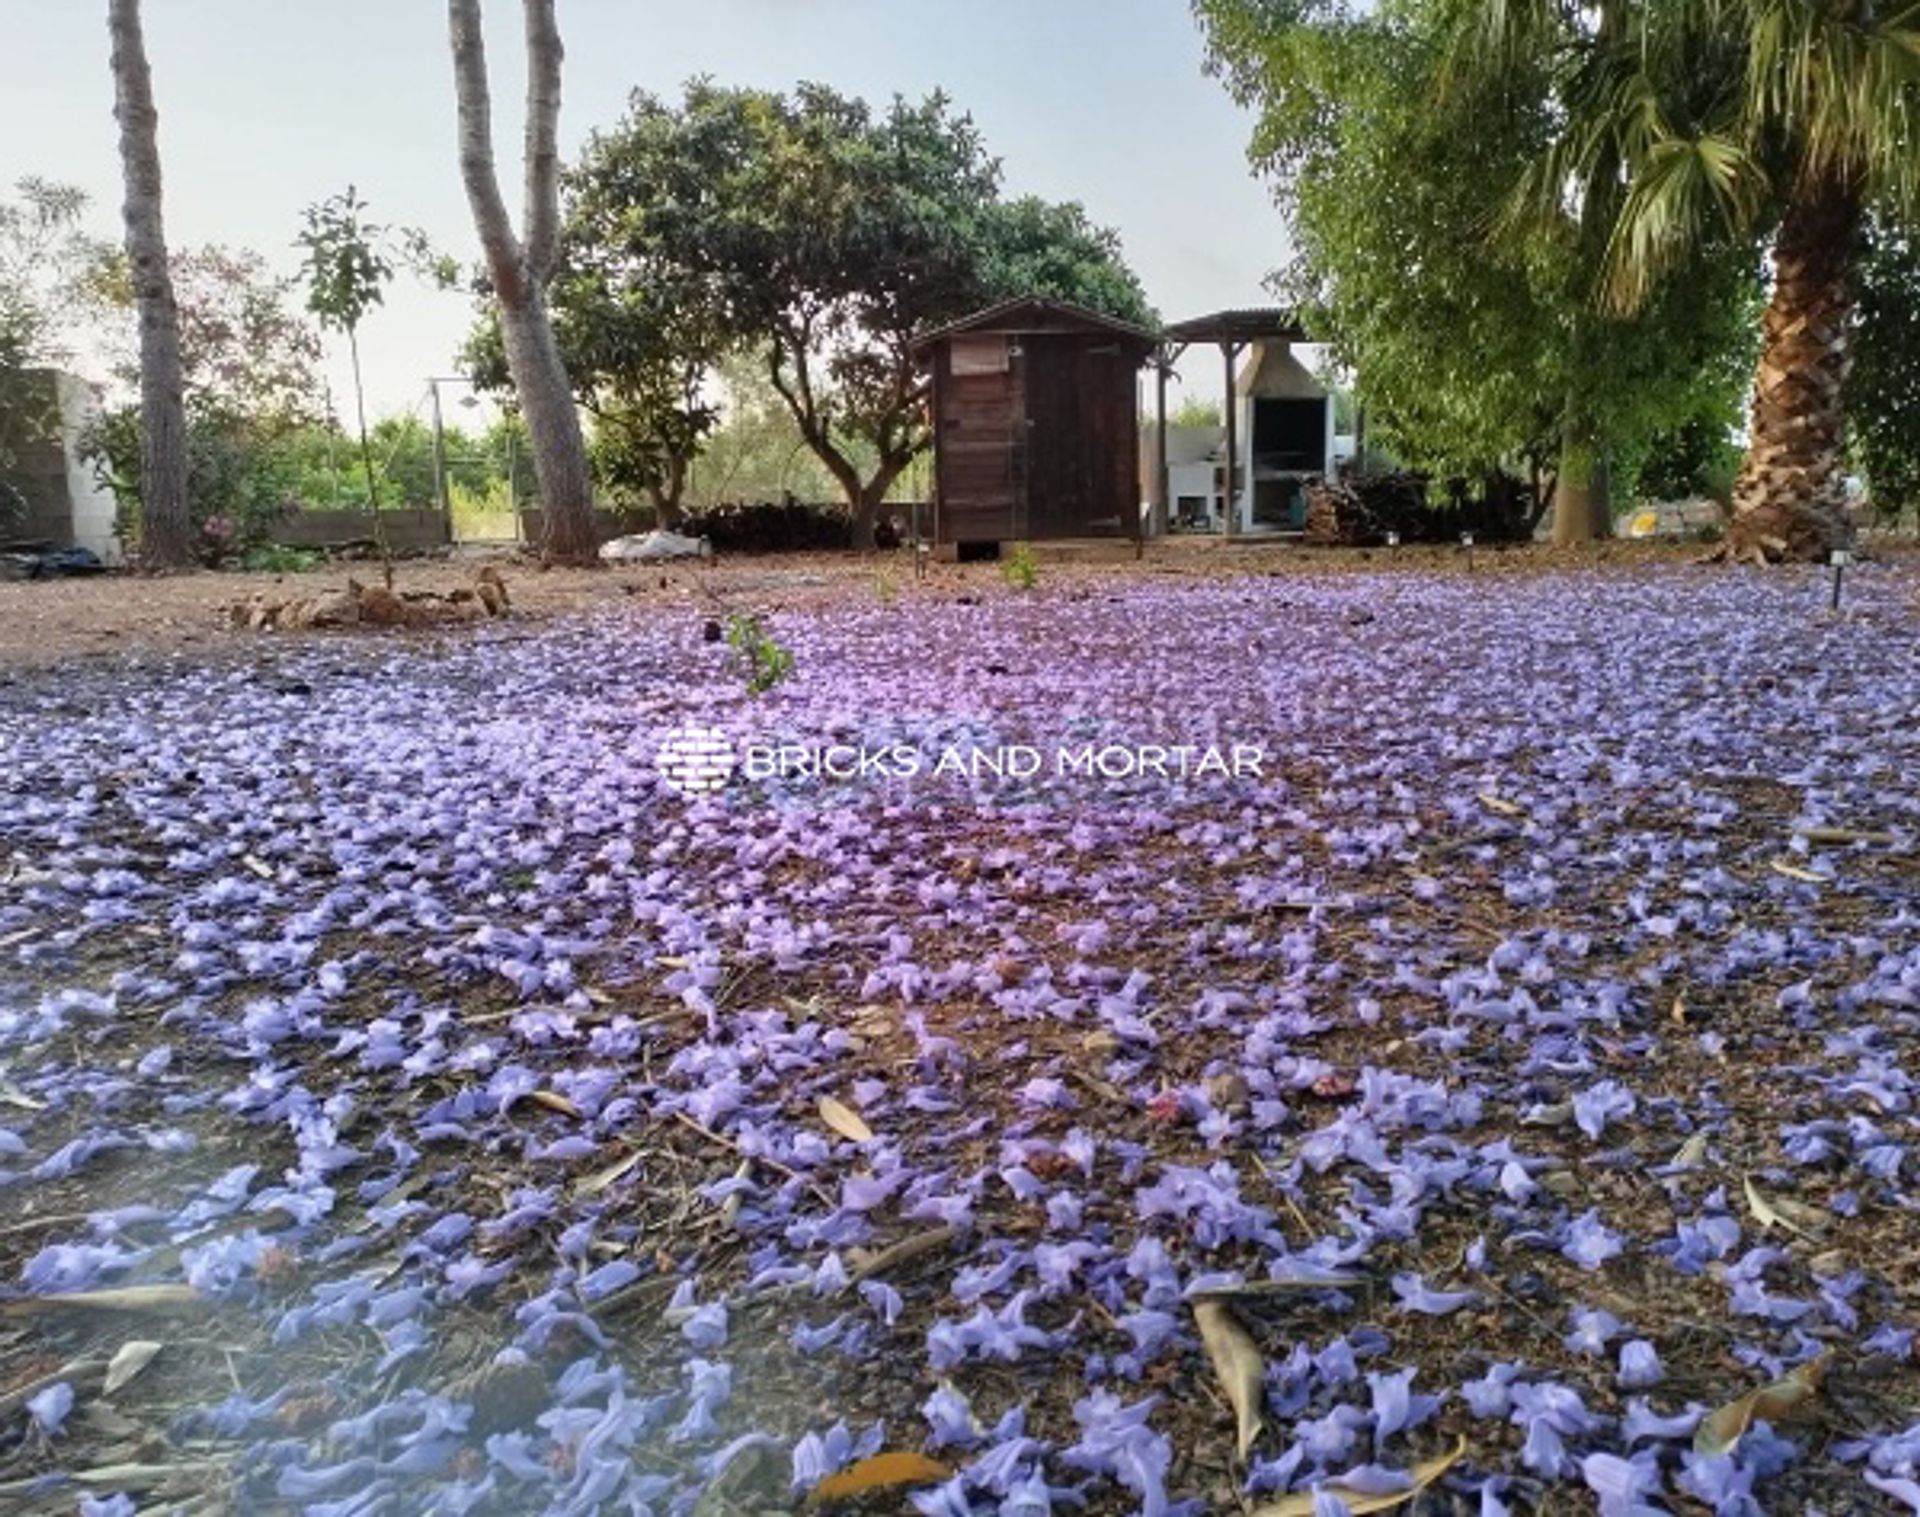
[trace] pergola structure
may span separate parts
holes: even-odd
[[[1167,441],[1167,378],[1172,366],[1189,346],[1216,343],[1223,354],[1225,377],[1223,409],[1225,425],[1225,508],[1222,513],[1222,537],[1231,541],[1236,500],[1235,471],[1238,459],[1236,364],[1241,353],[1252,343],[1264,340],[1302,342],[1309,340],[1305,331],[1291,312],[1280,308],[1246,308],[1225,310],[1171,324],[1164,329],[1162,345],[1156,358],[1156,463],[1159,473],[1159,498],[1165,510],[1171,510]]]

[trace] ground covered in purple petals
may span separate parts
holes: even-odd
[[[1678,568],[1524,576],[1418,573],[1161,585],[1129,578],[777,615],[795,674],[755,699],[697,616],[632,609],[426,638],[293,643],[243,657],[29,677],[0,696],[0,1505],[13,1512],[718,1513],[789,1510],[824,1477],[884,1450],[930,1454],[951,1478],[868,1498],[875,1510],[1338,1513],[1407,1488],[1422,1463],[1465,1449],[1403,1512],[1847,1512],[1920,1510],[1920,1075],[1920,682],[1911,569],[1861,568],[1837,617],[1817,577]],[[662,734],[718,726],[735,742],[919,753],[913,778],[752,780],[690,801],[654,765]],[[1259,745],[1260,775],[1054,774],[1057,747]],[[1013,743],[1049,756],[1035,778],[933,775],[935,756]],[[1753,1417],[1705,1416],[1807,1365]],[[1201,1342],[1206,1316],[1241,1373],[1231,1390]]]

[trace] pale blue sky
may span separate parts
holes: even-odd
[[[1201,70],[1202,42],[1184,0],[559,0],[568,53],[561,132],[569,153],[591,128],[615,121],[634,86],[672,95],[690,75],[773,88],[812,78],[875,99],[942,86],[978,121],[1012,191],[1083,201],[1097,220],[1117,227],[1154,304],[1170,319],[1263,299],[1261,277],[1284,257],[1285,232],[1264,188],[1246,169],[1247,118]],[[477,250],[454,162],[454,118],[444,3],[433,0],[146,0],[146,27],[160,113],[169,238],[179,245],[216,241],[255,246],[290,272],[301,207],[353,181],[381,219],[424,227],[439,246],[470,262]],[[31,172],[80,185],[94,196],[96,230],[117,237],[117,168],[103,0],[0,0],[0,182]],[[465,296],[417,289],[402,278],[362,335],[372,402],[381,411],[415,406],[430,372],[444,373],[469,317]],[[516,176],[523,72],[516,0],[490,0],[487,9],[502,176]],[[1218,359],[1199,354],[1185,368],[1193,394],[1219,395]],[[345,365],[333,362],[337,396]]]

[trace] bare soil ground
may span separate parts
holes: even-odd
[[[896,593],[902,600],[988,591],[1003,584],[996,564],[927,564],[920,578],[907,552],[861,556],[846,554],[740,555],[708,563],[590,569],[551,569],[524,559],[405,560],[396,567],[395,590],[445,592],[468,585],[479,562],[496,562],[507,575],[518,615],[541,619],[632,599],[664,607],[722,601],[774,610]],[[121,655],[218,654],[261,645],[261,636],[227,628],[226,608],[259,594],[290,599],[341,587],[349,575],[371,585],[381,578],[378,564],[352,561],[289,574],[225,572],[146,577],[123,574],[33,582],[0,582],[0,667],[43,667],[71,659],[103,659]],[[1223,544],[1211,539],[1176,539],[1151,545],[1138,560],[1129,544],[1043,544],[1036,550],[1046,582],[1343,573],[1395,568],[1520,575],[1576,566],[1605,571],[1699,556],[1697,545],[1615,542],[1576,550],[1539,545],[1476,548],[1471,560],[1457,547],[1411,546],[1399,549],[1310,550],[1286,543]]]

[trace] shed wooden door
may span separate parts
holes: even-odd
[[[1137,507],[1134,365],[1118,346],[1079,334],[1032,334],[1024,342],[1027,451],[1026,482],[1026,533],[1036,538],[1110,535],[1126,530],[1126,510]]]
[[[943,542],[990,542],[1017,538],[1023,531],[1025,428],[1022,367],[1015,343],[1002,333],[977,337],[957,337],[945,345],[939,359],[937,410],[941,432],[937,443],[938,537]]]

